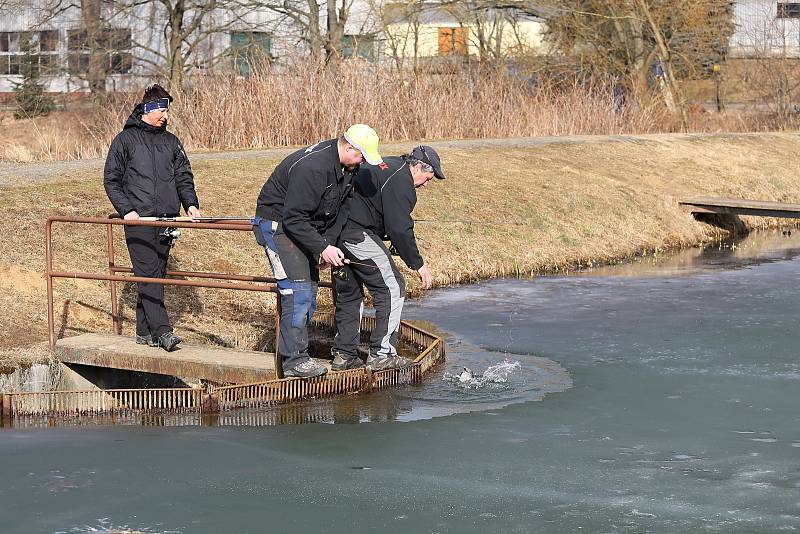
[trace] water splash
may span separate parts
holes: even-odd
[[[458,385],[465,389],[479,389],[488,386],[507,383],[510,376],[517,370],[521,369],[523,365],[518,361],[510,361],[506,359],[502,362],[488,367],[482,374],[478,375],[466,369],[461,374],[454,374],[445,372],[443,376],[443,381]]]

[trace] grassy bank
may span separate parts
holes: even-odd
[[[465,220],[477,222],[419,222],[417,228],[420,246],[439,286],[504,276],[531,276],[621,260],[637,253],[692,245],[723,236],[723,231],[699,222],[678,208],[677,200],[693,195],[706,194],[800,202],[800,179],[791,163],[800,157],[797,138],[789,133],[688,139],[667,136],[583,143],[477,148],[448,143],[439,147],[449,179],[420,190],[415,218],[444,221]],[[5,189],[0,197],[0,249],[4,250],[0,262],[0,365],[36,355],[16,348],[47,340],[43,237],[44,218],[51,214],[106,216],[110,210],[98,170],[76,172],[50,184]],[[269,347],[274,296],[238,292],[168,287],[168,304],[180,332],[188,338],[251,349]],[[263,181],[280,157],[255,159],[243,152],[238,159],[197,161],[194,172],[202,205],[208,214],[249,214]],[[257,274],[268,272],[266,260],[249,233],[195,231],[185,231],[173,252],[173,268]],[[58,280],[56,284],[57,329],[61,335],[110,330],[108,284],[77,280]],[[103,272],[105,268],[105,232],[88,226],[55,227],[56,269]],[[133,317],[134,287],[125,286],[120,297],[126,317]],[[750,228],[775,226],[776,220],[744,218]],[[422,294],[416,277],[406,270],[412,296]],[[127,259],[119,232],[119,264]],[[489,220],[515,224],[480,224]],[[125,323],[125,333],[132,333],[130,321]],[[323,291],[323,306],[330,300]]]

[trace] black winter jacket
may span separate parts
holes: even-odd
[[[142,107],[137,107],[127,120],[122,131],[111,143],[104,170],[104,186],[111,203],[121,217],[134,210],[141,216],[179,216],[181,204],[186,211],[190,206],[200,207],[196,193],[190,164],[182,145],[176,136],[166,131],[166,127],[154,127],[142,121]]]
[[[336,245],[348,214],[341,208],[351,194],[353,174],[345,169],[340,163],[337,144],[338,139],[324,141],[292,153],[276,167],[262,188],[257,201],[256,215],[265,219],[281,222],[284,232],[309,256],[316,259],[328,245]]]
[[[401,157],[384,157],[384,165],[380,166],[363,165],[354,180],[354,194],[348,205],[349,218],[345,228],[362,228],[370,231],[382,239],[389,239],[400,256],[409,268],[417,271],[424,263],[417,246],[414,230],[414,222],[411,215],[417,200],[416,192],[408,164]]]

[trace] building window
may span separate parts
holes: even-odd
[[[248,77],[252,74],[259,73],[263,73],[272,58],[272,46],[270,34],[263,32],[231,32],[231,42],[230,51],[235,72],[244,77]]]
[[[465,27],[444,27],[438,29],[438,37],[439,55],[462,55],[466,56],[468,53],[468,45],[469,29]]]
[[[348,58],[358,57],[370,61],[374,61],[375,39],[374,35],[345,35],[343,38],[342,57]]]
[[[777,18],[800,18],[800,3],[794,3],[779,2],[777,5]]]
[[[25,55],[29,54],[33,66],[41,76],[53,75],[57,74],[61,67],[61,56],[58,49],[59,33],[56,29],[32,32],[0,32],[0,75],[22,75],[21,69]]]
[[[97,40],[99,46],[103,51],[103,65],[107,74],[122,74],[130,72],[132,65],[132,56],[131,52],[132,42],[130,29],[104,29],[99,32]],[[90,57],[90,48],[88,42],[88,34],[86,30],[68,30],[67,48],[68,52],[68,70],[70,74],[83,75],[88,73]]]

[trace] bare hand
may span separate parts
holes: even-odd
[[[342,251],[337,247],[330,245],[323,250],[320,256],[321,261],[337,267],[344,265],[344,255]]]
[[[193,206],[190,206],[187,211],[188,216],[192,218],[194,220],[202,217],[202,215],[200,211],[197,207]]]
[[[126,220],[137,220],[141,219],[137,211],[132,211],[124,215],[123,219]]]
[[[424,264],[420,269],[417,270],[422,282],[425,289],[430,288],[433,282],[433,277],[430,271]]]

